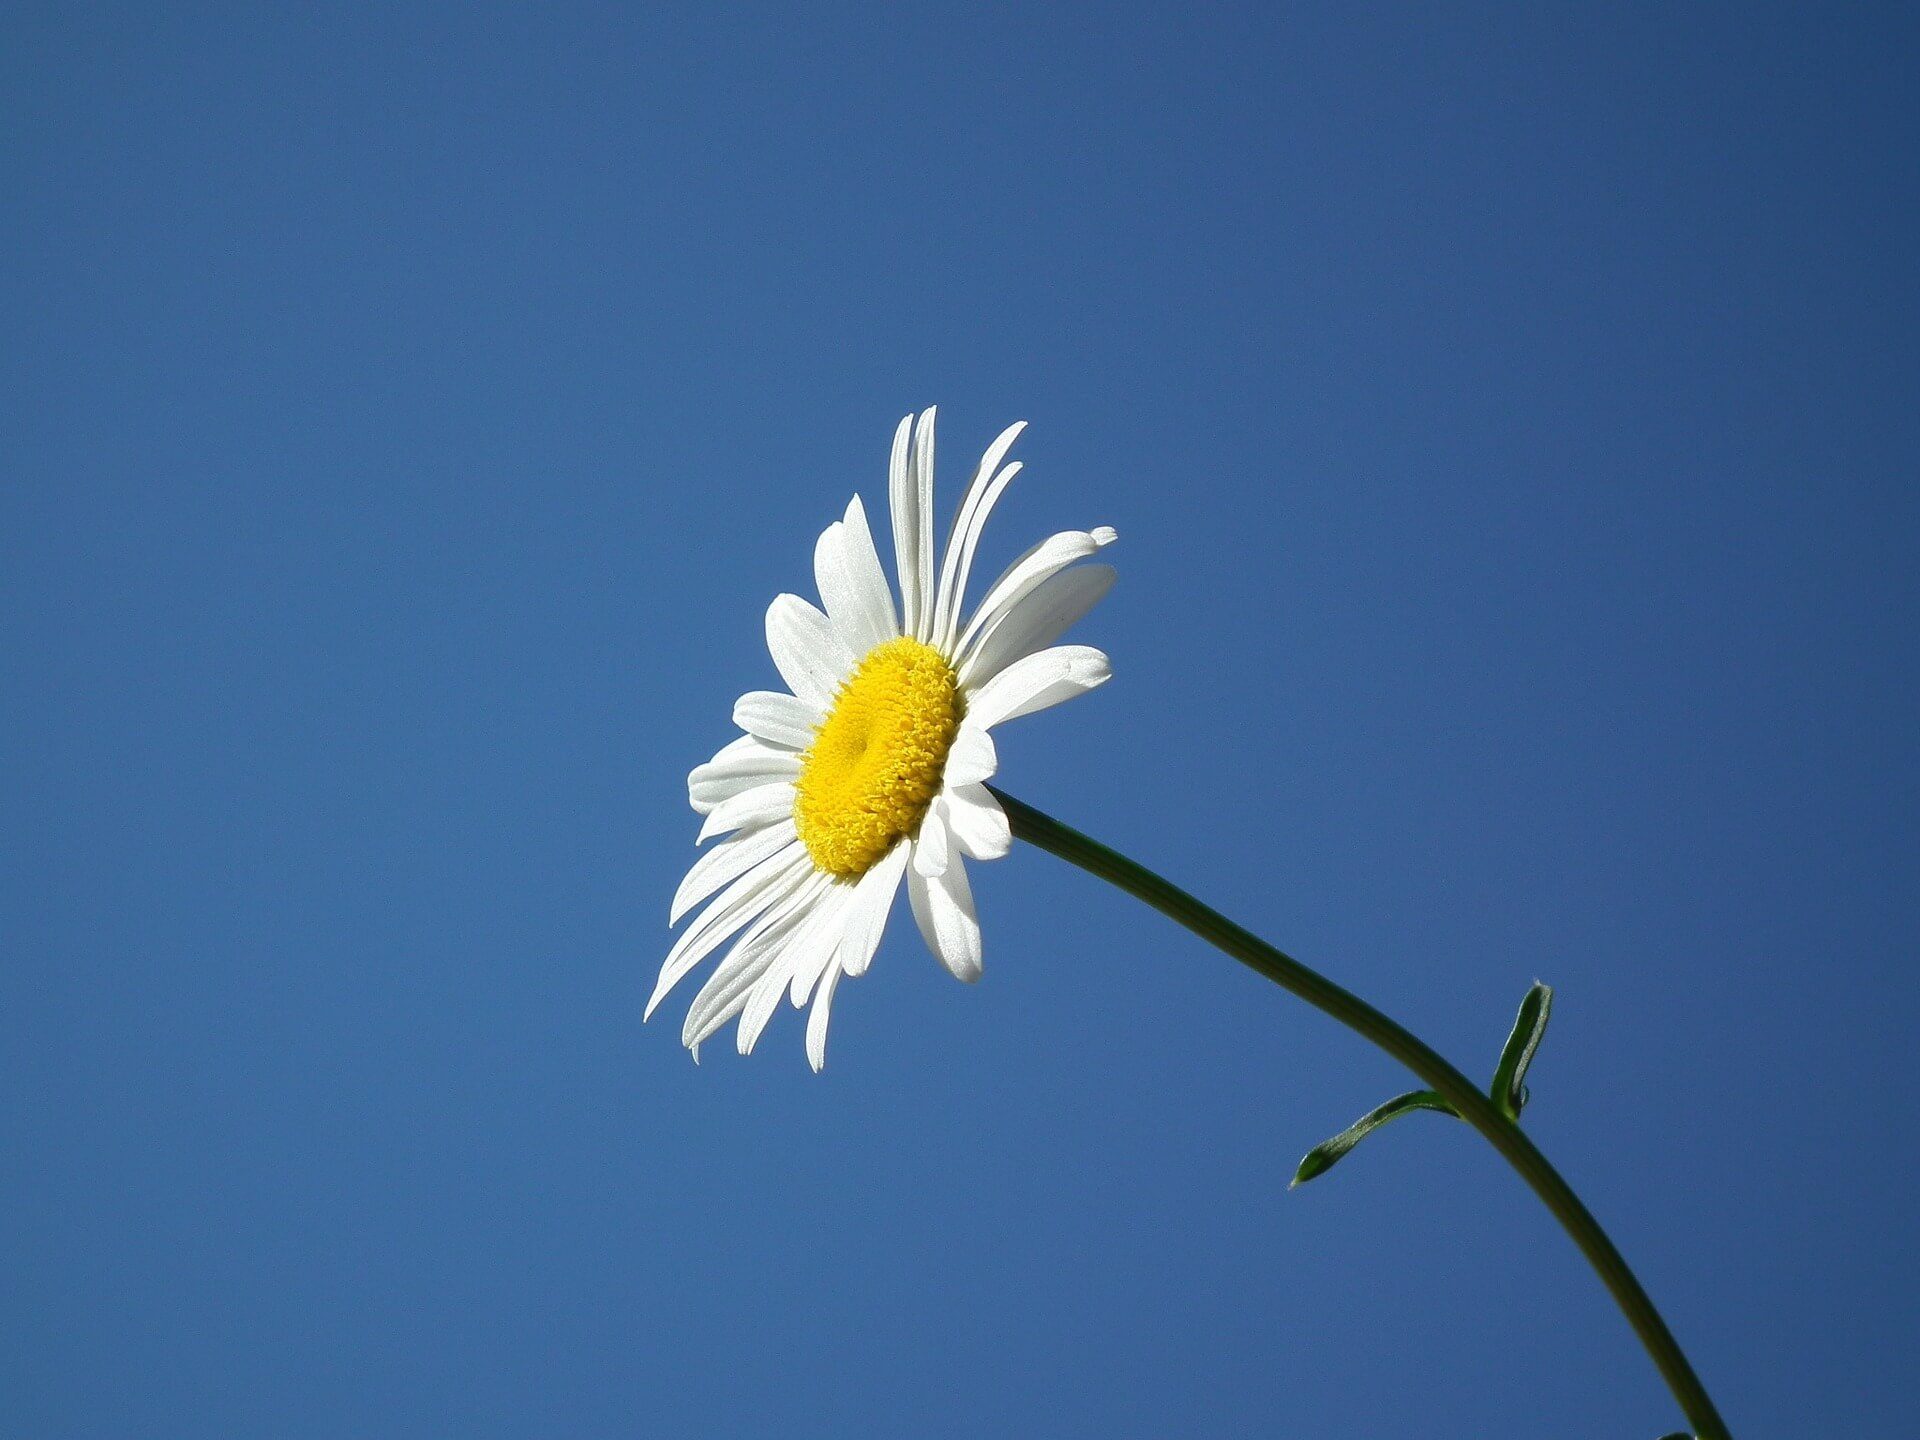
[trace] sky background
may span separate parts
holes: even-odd
[[[857,490],[878,507],[896,418],[939,403],[943,516],[988,439],[1022,417],[1025,470],[988,532],[985,573],[1049,530],[1114,524],[1120,585],[1076,636],[1112,654],[1108,688],[1001,733],[1006,788],[1131,853],[1383,1006],[1478,1076],[1536,976],[1558,993],[1525,1121],[1634,1261],[1739,1436],[1912,1433],[1920,1425],[1914,971],[1919,898],[1920,305],[1911,9],[1718,7],[773,8],[13,6],[0,43],[0,1395],[6,1436],[1542,1436],[1653,1440],[1682,1419],[1598,1282],[1521,1183],[1466,1129],[1415,1115],[1293,1194],[1298,1156],[1409,1080],[1361,1041],[1120,894],[1027,847],[977,873],[987,972],[967,989],[929,958],[902,906],[870,976],[839,991],[826,1073],[810,1075],[791,1010],[744,1062],[721,1040],[697,1069],[676,1042],[684,995],[642,1028],[675,885],[696,851],[684,773],[729,738],[733,697],[772,682],[761,617],[776,591],[810,589],[812,539]]]

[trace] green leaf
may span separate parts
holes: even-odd
[[[1530,1097],[1524,1082],[1526,1072],[1544,1036],[1551,1008],[1552,990],[1549,985],[1536,981],[1523,1000],[1511,1033],[1503,1049],[1491,1088],[1491,1097],[1510,1120],[1516,1120]]]
[[[1417,1109],[1433,1110],[1458,1117],[1452,1106],[1435,1091],[1421,1090],[1399,1095],[1369,1112],[1349,1127],[1307,1153],[1300,1163],[1289,1189],[1313,1179],[1332,1167],[1372,1131],[1398,1116]]]

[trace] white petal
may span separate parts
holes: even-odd
[[[975,550],[994,503],[1021,468],[1018,464],[1000,470],[1001,462],[1026,426],[1024,420],[1007,428],[987,449],[957,513],[942,566],[931,642],[949,654],[958,630],[959,615]]]
[[[813,908],[813,913],[752,990],[740,1018],[737,1040],[739,1054],[749,1055],[787,989],[791,974],[818,964],[837,950],[850,891],[845,886],[834,886]]]
[[[1103,684],[1111,675],[1108,657],[1093,647],[1073,645],[1047,649],[1013,663],[973,693],[966,704],[969,722],[987,727],[1055,705]]]
[[[803,847],[796,843],[763,861],[731,884],[682,934],[663,963],[658,982],[645,1010],[648,1017],[667,992],[711,951],[760,912],[790,895],[813,872]]]
[[[754,985],[778,959],[786,943],[810,917],[813,906],[832,882],[817,873],[806,876],[780,903],[769,908],[741,938],[712,973],[691,1004],[683,1026],[682,1043],[694,1050],[741,1010]]]
[[[800,770],[799,756],[795,751],[770,746],[750,735],[744,735],[728,745],[711,760],[695,768],[688,776],[689,803],[696,812],[705,814],[723,801],[748,789],[777,780],[794,778]]]
[[[765,617],[768,647],[776,666],[795,696],[821,712],[831,704],[834,694],[854,668],[854,657],[825,614],[799,596],[782,593],[773,600]]]
[[[806,877],[776,904],[767,908],[737,937],[725,956],[718,962],[690,1008],[685,1034],[693,1034],[699,1024],[702,1009],[710,1006],[718,992],[737,993],[749,988],[777,958],[787,939],[809,919],[826,882],[814,883],[822,877]]]
[[[752,867],[796,838],[791,816],[729,838],[700,856],[684,877],[672,900],[669,925],[676,925],[687,912]]]
[[[964,655],[994,622],[1014,604],[1058,572],[1112,543],[1118,536],[1109,526],[1092,530],[1061,532],[1047,538],[1014,561],[989,589],[961,638],[957,653]]]
[[[944,783],[949,787],[976,783],[991,778],[997,771],[997,749],[986,728],[973,722],[970,716],[960,727],[947,756],[944,772]]]
[[[972,984],[982,972],[981,937],[963,861],[956,859],[942,875],[929,879],[910,868],[907,879],[913,913],[930,948],[956,978]]]
[[[932,622],[934,575],[932,521],[934,440],[936,407],[928,407],[912,426],[911,445],[903,452],[901,433],[896,434],[892,480],[893,526],[903,608],[904,633],[925,640]]]
[[[825,973],[836,968],[840,946],[837,942],[832,948],[808,950],[804,966],[792,968],[787,981],[787,991],[791,1004],[796,1008],[802,1008]],[[842,907],[843,913],[841,924],[844,931],[845,913],[851,911],[852,903],[850,898]]]
[[[737,726],[763,741],[801,751],[811,745],[815,731],[824,718],[823,714],[795,696],[781,692],[755,691],[743,695],[735,705],[732,718]]]
[[[850,885],[846,913],[841,925],[841,941],[835,953],[835,964],[853,975],[864,974],[880,941],[908,857],[909,843],[898,842],[884,857]],[[790,984],[790,995],[795,1006],[804,1004],[819,976],[821,971],[795,971]]]
[[[982,684],[1013,662],[1052,644],[1109,592],[1118,573],[1108,565],[1078,565],[1055,574],[1000,613],[1000,617],[977,636],[972,649],[962,655],[956,672],[963,687]]]
[[[696,843],[703,843],[715,835],[771,823],[783,817],[791,817],[796,787],[789,781],[777,781],[760,785],[737,794],[720,803],[705,818]]]
[[[923,539],[928,532],[929,519],[919,494],[913,442],[915,417],[910,414],[902,419],[894,437],[889,470],[890,504],[903,633],[916,634],[924,582],[922,559]]]
[[[842,928],[842,939],[833,961],[852,975],[864,974],[877,950],[908,856],[909,844],[901,841],[853,884]],[[790,997],[796,1006],[804,1004],[824,965],[815,971],[795,971],[790,983]]]
[[[717,764],[764,746],[764,742],[756,741],[754,737],[742,735],[734,738],[713,755],[705,764]]]
[[[842,972],[838,963],[829,967],[814,998],[807,1025],[805,1041],[807,1058],[814,1072],[819,1073],[824,1065],[826,1041],[832,998]]]
[[[940,797],[947,826],[952,837],[964,854],[979,861],[1002,858],[1011,848],[1010,825],[1003,809],[989,790],[981,783],[950,786]]]
[[[951,848],[937,795],[923,817],[911,847],[912,866],[920,874],[930,876],[941,874],[951,861]]]
[[[859,883],[856,912],[850,919],[840,954],[840,964],[850,977],[866,973],[879,944],[908,861],[909,845],[903,841],[864,875]]]
[[[850,501],[843,521],[829,527],[815,546],[815,579],[826,612],[853,656],[862,657],[876,646],[900,634],[892,593],[879,559],[859,495]]]

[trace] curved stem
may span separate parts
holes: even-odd
[[[1170,882],[1036,809],[994,788],[1017,836],[1135,895],[1262,975],[1335,1018],[1399,1060],[1448,1101],[1522,1176],[1563,1226],[1607,1286],[1654,1361],[1700,1440],[1730,1440],[1729,1432],[1681,1348],[1620,1253],[1580,1199],[1527,1136],[1472,1081],[1412,1033],[1358,997],[1245,930]]]

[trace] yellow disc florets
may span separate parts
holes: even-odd
[[[941,652],[918,640],[901,637],[870,650],[838,692],[802,761],[794,810],[797,831],[818,870],[843,879],[857,878],[883,857],[899,839],[914,832],[939,789],[946,759],[961,718],[961,702],[955,673]]]

